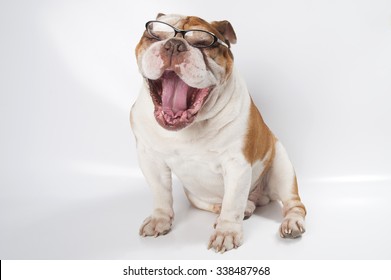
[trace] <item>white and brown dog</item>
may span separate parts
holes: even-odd
[[[221,252],[235,248],[243,243],[242,225],[243,219],[251,216],[257,206],[266,204],[271,200],[282,201],[284,218],[280,228],[281,237],[295,238],[304,233],[305,208],[299,197],[296,177],[293,167],[283,146],[267,127],[249,94],[245,83],[234,67],[230,44],[236,43],[236,35],[230,23],[226,21],[217,21],[209,23],[197,17],[159,14],[157,19],[146,24],[146,30],[136,48],[136,53],[139,69],[144,79],[142,90],[131,111],[130,120],[136,140],[140,166],[153,194],[153,212],[143,223],[140,229],[140,236],[156,236],[164,234],[170,230],[174,217],[172,191],[172,172],[176,175],[183,185],[189,201],[196,207],[219,214],[215,227],[215,231],[209,240],[209,247]]]

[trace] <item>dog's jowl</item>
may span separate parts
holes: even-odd
[[[251,216],[257,206],[265,205],[272,200],[281,201],[283,206],[283,219],[280,229],[281,237],[295,238],[304,233],[305,208],[299,197],[295,172],[284,148],[280,142],[264,122],[249,94],[245,82],[235,68],[230,46],[236,42],[236,35],[229,21],[207,22],[197,17],[159,14],[156,20],[150,21],[146,24],[146,29],[136,48],[138,66],[144,81],[140,94],[131,111],[131,125],[136,139],[139,163],[146,180],[152,190],[153,198],[153,210],[140,227],[140,236],[158,236],[170,232],[174,217],[172,191],[172,173],[178,177],[191,204],[198,208],[218,214],[214,231],[209,241],[209,248],[222,252],[239,247],[243,241],[243,219]]]

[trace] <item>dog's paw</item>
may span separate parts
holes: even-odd
[[[211,237],[209,242],[208,249],[212,248],[217,252],[223,253],[229,250],[238,248],[243,242],[243,237],[242,228],[241,224],[225,222],[221,222],[217,224],[214,234]]]
[[[151,215],[145,219],[139,230],[139,234],[144,237],[148,236],[152,236],[157,237],[157,236],[166,234],[170,231],[173,219],[170,216],[166,215],[158,215],[160,216]]]
[[[305,225],[304,220],[302,216],[296,215],[298,216],[289,217],[285,218],[282,223],[280,227],[280,236],[283,238],[296,238],[301,236],[305,231]]]
[[[244,218],[245,220],[251,217],[254,212],[256,208],[256,204],[252,201],[248,200],[246,206],[244,214]]]

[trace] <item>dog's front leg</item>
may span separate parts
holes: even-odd
[[[174,215],[173,209],[172,186],[172,182],[171,171],[167,165],[162,161],[148,153],[145,149],[138,147],[138,156],[141,169],[152,191],[153,197],[153,211],[151,215],[144,220],[139,232],[141,236],[156,236],[167,234],[171,228]]]
[[[211,237],[209,243],[209,248],[213,248],[217,252],[224,252],[240,246],[243,242],[243,234],[242,226],[244,214],[249,194],[251,179],[251,168],[250,164],[235,160],[231,160],[223,165],[224,187],[224,194],[221,211],[216,224],[214,233]]]

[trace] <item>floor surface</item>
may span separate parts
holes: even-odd
[[[221,255],[207,249],[208,240],[213,231],[212,226],[217,215],[193,208],[188,202],[178,181],[174,180],[174,204],[176,215],[172,230],[169,234],[156,238],[143,238],[138,235],[138,230],[141,223],[151,210],[151,195],[143,178],[135,171],[132,177],[119,173],[94,175],[85,168],[83,173],[70,170],[50,174],[40,173],[35,170],[30,178],[26,177],[20,180],[28,179],[31,189],[18,195],[10,194],[0,199],[1,206],[0,259],[391,259],[391,245],[389,241],[391,205],[389,201],[391,186],[389,181],[365,182],[337,182],[308,180],[301,183],[300,189],[302,198],[308,210],[307,223],[307,231],[303,237],[293,240],[282,240],[278,234],[278,228],[282,218],[280,205],[276,202],[257,209],[254,215],[244,222],[244,243],[240,248]],[[40,196],[36,189],[45,194]],[[57,190],[51,192],[50,187]]]

